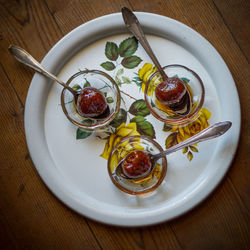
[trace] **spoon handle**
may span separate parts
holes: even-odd
[[[11,54],[20,62],[32,68],[36,71],[57,82],[67,89],[72,92],[73,95],[77,94],[76,93],[74,90],[69,87],[63,82],[55,76],[42,67],[42,65],[31,56],[28,52],[21,48],[15,45],[10,45],[8,49]]]
[[[215,138],[222,135],[231,127],[232,123],[229,121],[223,121],[225,122],[220,122],[216,123],[213,125],[208,127],[202,131],[188,139],[178,144],[177,144],[166,150],[161,152],[161,153],[154,155],[153,154],[154,161],[164,156],[174,152],[181,149],[199,142]]]
[[[121,11],[122,11],[123,18],[125,23],[127,27],[134,36],[136,37],[155,65],[160,73],[164,81],[165,80],[167,79],[167,76],[163,70],[158,60],[152,50],[151,47],[148,42],[143,31],[139,22],[135,15],[134,15],[132,11],[125,7],[123,7]]]

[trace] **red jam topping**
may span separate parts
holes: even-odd
[[[127,177],[132,178],[138,178],[145,175],[150,172],[151,168],[151,161],[149,156],[147,153],[140,151],[134,151],[128,155],[122,165],[122,168],[123,172]]]
[[[107,103],[105,98],[101,91],[91,87],[85,87],[81,92],[78,97],[77,102],[77,109],[80,115],[84,116],[85,117],[94,117],[92,118],[99,116],[105,112],[107,108]]]
[[[165,104],[173,104],[180,101],[181,98],[185,95],[186,91],[186,89],[182,80],[176,77],[170,77],[172,78],[168,78],[157,86],[155,90],[156,98],[161,102]]]

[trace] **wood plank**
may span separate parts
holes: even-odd
[[[1,1],[0,10],[0,22],[4,27],[2,25],[1,31],[0,50],[1,56],[0,61],[11,80],[14,84],[17,92],[19,94],[22,101],[24,104],[29,85],[33,75],[34,71],[22,65],[14,59],[12,57],[8,51],[9,44],[15,44],[25,49],[39,61],[43,60],[42,59],[52,46],[63,36],[49,12],[46,4],[42,1],[37,0],[33,1],[9,1]]]
[[[249,212],[237,195],[233,190],[229,179],[226,179],[212,194],[207,200],[188,214],[185,218],[181,217],[171,222],[172,227],[176,234],[184,249],[208,249],[247,249],[250,243],[250,240],[248,236],[250,219]]]
[[[41,249],[54,247],[61,248],[66,247],[70,248],[73,246],[76,248],[82,247],[89,248],[100,248],[94,237],[85,219],[80,216],[73,213],[54,197],[49,191],[41,180],[36,171],[29,156],[28,150],[26,146],[23,124],[23,107],[16,95],[2,69],[1,70],[1,89],[0,93],[1,105],[1,132],[0,137],[1,141],[0,148],[0,192],[1,196],[0,203],[0,223],[9,229],[4,235],[1,245],[18,244],[19,248],[28,249],[40,247]],[[11,231],[11,239],[9,235]],[[78,232],[84,232],[83,234]]]
[[[119,228],[110,226],[106,226],[96,223],[90,222],[90,225],[98,240],[103,248],[104,249],[181,249],[181,246],[178,241],[171,228],[168,224],[164,224],[143,228]]]
[[[249,63],[250,57],[250,14],[249,16],[250,10],[250,2],[247,0],[214,0],[214,2],[217,8],[233,36],[235,40],[241,49],[242,53],[244,54],[248,61]]]
[[[100,0],[90,1],[92,0],[82,1],[78,0],[74,1],[60,0],[62,1],[46,0],[47,3],[50,10],[63,33],[66,34],[71,31],[71,30],[88,21],[101,16],[117,12],[119,12],[123,6],[130,6],[129,1],[119,0],[114,1],[110,0]]]

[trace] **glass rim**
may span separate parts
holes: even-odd
[[[194,119],[195,117],[201,109],[203,105],[205,96],[205,90],[203,82],[197,73],[192,70],[189,68],[183,65],[177,64],[171,64],[163,67],[163,70],[167,68],[175,67],[179,67],[184,69],[193,74],[196,79],[198,79],[201,89],[201,97],[199,102],[194,111],[185,116],[180,116],[180,118],[176,119],[166,119],[162,117],[156,112],[153,110],[149,102],[148,101],[148,97],[147,92],[148,94],[148,88],[153,77],[160,73],[159,71],[155,71],[150,77],[146,83],[145,88],[144,95],[144,99],[146,103],[146,104],[153,116],[159,120],[164,122],[168,124],[169,125],[183,125]],[[189,91],[187,87],[186,89],[188,91]]]
[[[163,149],[161,145],[156,141],[153,139],[152,139],[149,137],[141,135],[134,135],[136,136],[132,136],[126,137],[117,144],[112,150],[109,155],[109,157],[107,163],[108,173],[113,183],[118,189],[126,193],[133,195],[140,195],[148,193],[153,191],[160,186],[160,185],[163,181],[166,175],[167,169],[167,158],[166,156],[161,158],[163,162],[162,163],[162,168],[161,175],[159,179],[156,184],[149,188],[145,190],[139,191],[132,191],[122,186],[116,181],[115,180],[109,166],[111,165],[111,157],[113,154],[121,144],[128,140],[134,139],[136,138],[140,139],[141,138],[152,143],[161,153],[163,150]]]
[[[66,85],[69,85],[73,79],[77,77],[82,74],[95,73],[106,77],[112,84],[115,87],[117,99],[116,103],[115,110],[112,114],[105,119],[103,119],[100,123],[92,125],[85,125],[77,121],[70,117],[65,106],[64,97],[64,93],[68,90],[64,87],[61,93],[61,105],[64,113],[69,121],[79,128],[83,128],[89,130],[95,130],[95,129],[103,127],[107,125],[115,118],[118,113],[120,108],[121,100],[120,90],[113,78],[111,76],[104,72],[96,69],[90,70],[86,68],[87,69],[85,69],[74,74],[67,80]],[[86,117],[81,116],[81,117],[86,118]]]

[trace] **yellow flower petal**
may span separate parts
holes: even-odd
[[[183,128],[186,134],[190,134],[190,130],[188,125],[186,126],[183,127]]]
[[[177,141],[178,143],[182,142],[182,139],[180,134],[178,132],[176,139],[177,137]]]
[[[178,125],[173,125],[171,130],[169,131],[173,132],[177,131],[178,127]]]
[[[117,127],[116,131],[119,131],[121,128],[125,127],[125,123],[124,122],[118,127]]]
[[[149,63],[145,63],[141,69],[139,69],[138,74],[141,79],[143,79],[144,74],[148,71],[153,67],[153,65]]]
[[[116,135],[114,134],[112,134],[109,139],[109,145],[108,143],[109,147],[112,147],[113,145],[113,143],[115,139]]]
[[[144,80],[142,81],[146,83],[150,77],[154,72],[154,70],[152,69],[148,71],[144,74],[144,75],[142,79]]]
[[[129,129],[136,130],[137,128],[136,123],[134,122],[130,123],[125,127],[127,128],[131,128]]]
[[[144,81],[141,86],[141,89],[144,94],[145,92],[145,86],[146,88]]]
[[[182,139],[183,141],[188,139],[189,137],[190,139],[190,135],[189,134],[185,134]]]
[[[100,156],[107,160],[109,156],[109,154],[110,154],[113,147],[113,143],[115,138],[115,134],[112,134],[108,140],[105,145],[104,151],[103,152]]]
[[[206,128],[207,126],[207,120],[205,116],[201,115],[199,118],[199,120],[201,123],[203,128]]]
[[[127,136],[136,136],[140,135],[138,131],[133,131]]]
[[[201,111],[205,116],[207,120],[211,117],[211,113],[208,109],[204,108],[202,108]]]
[[[115,146],[120,142],[122,138],[120,137],[116,137],[113,144],[113,148]]]
[[[102,154],[100,156],[107,160],[108,160],[109,154],[108,153],[108,149],[109,141],[107,141],[105,145],[105,147]]]
[[[179,130],[179,131],[183,138],[185,135],[185,134],[184,130],[180,125]]]
[[[123,127],[125,128],[121,128],[121,129],[117,131],[117,135],[120,136],[125,137],[129,135],[133,130],[129,128]]]

